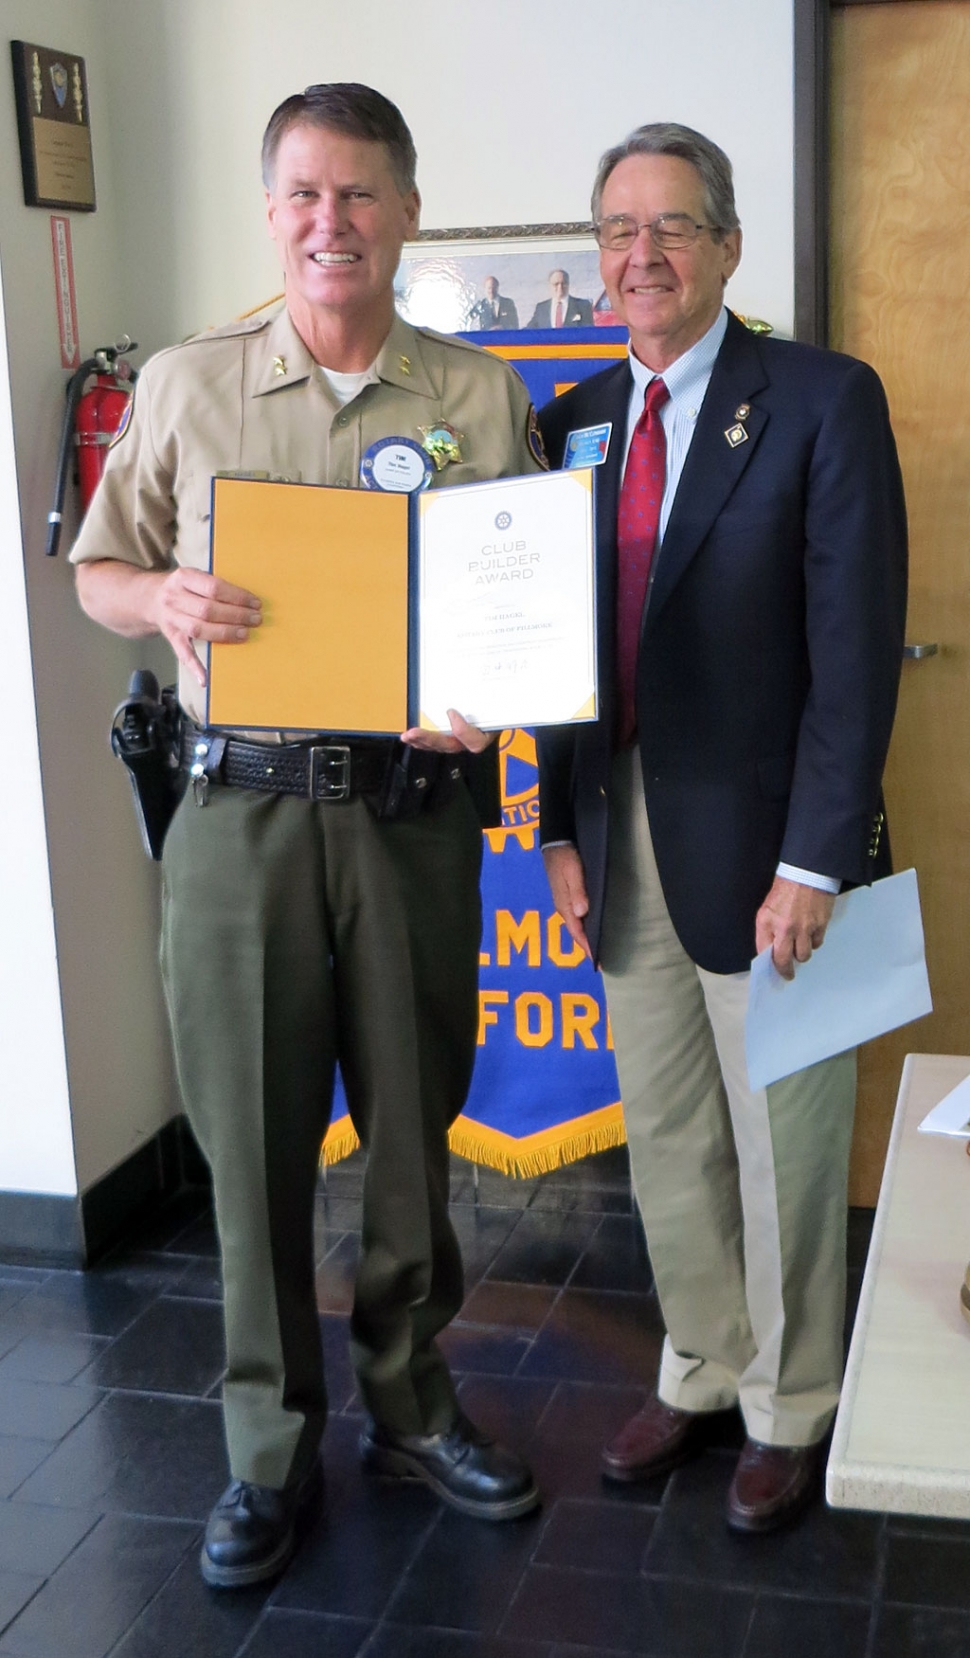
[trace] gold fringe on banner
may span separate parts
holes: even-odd
[[[510,1176],[529,1178],[550,1172],[576,1160],[625,1143],[626,1139],[621,1102],[610,1105],[529,1136],[519,1138],[491,1128],[463,1115],[457,1119],[449,1134],[450,1149],[457,1155]],[[324,1166],[335,1164],[356,1150],[360,1143],[348,1116],[329,1129],[322,1148],[321,1161]]]
[[[448,1133],[451,1150],[458,1155],[511,1176],[527,1178],[547,1173],[586,1156],[623,1144],[626,1140],[621,1103],[617,1102],[529,1136],[515,1137],[488,1127],[463,1114]]]
[[[349,1156],[359,1148],[360,1141],[349,1116],[345,1115],[329,1127],[322,1146],[320,1162],[324,1168],[335,1164]]]

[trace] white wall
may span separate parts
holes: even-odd
[[[414,131],[428,227],[586,219],[591,175],[601,151],[643,120],[680,118],[722,143],[735,162],[746,249],[730,302],[790,333],[793,313],[791,0],[615,0],[608,9],[575,0],[527,6],[517,0],[416,11],[382,0],[194,0],[2,0],[6,34],[83,54],[88,73],[99,211],[72,215],[82,353],[131,331],[146,352],[257,305],[280,287],[274,252],[265,234],[257,161],[262,128],[275,103],[310,80],[364,80],[396,99]],[[160,650],[111,638],[79,615],[66,562],[43,559],[43,539],[66,376],[59,363],[48,212],[22,206],[10,69],[0,70],[0,251],[24,556],[21,562],[8,433],[0,397],[0,600],[5,721],[20,734],[14,785],[5,753],[0,855],[0,893],[7,937],[0,980],[0,1187],[55,1192],[74,1189],[67,1117],[69,1101],[78,1185],[83,1190],[151,1135],[175,1108],[156,972],[157,871],[145,861],[133,829],[125,777],[106,749],[105,723],[133,665],[164,663]],[[45,867],[33,703],[37,715],[49,862]]]
[[[0,813],[0,913],[4,917],[0,961],[0,1186],[70,1195],[77,1189],[75,1174],[36,723],[27,628],[27,604],[20,547],[20,514],[13,454],[13,434],[0,289],[0,697],[5,721],[3,803]]]
[[[133,824],[124,774],[107,749],[107,724],[132,668],[145,659],[145,647],[112,638],[88,622],[77,609],[70,567],[43,554],[67,374],[60,365],[48,211],[23,206],[10,59],[0,70],[0,242],[10,386],[23,538],[22,555],[14,499],[1,494],[0,592],[14,596],[26,579],[29,639],[21,610],[3,614],[4,729],[36,752],[39,735],[47,843],[37,813],[38,784],[25,760],[4,759],[0,873],[4,936],[0,1012],[0,1188],[60,1193],[86,1187],[153,1135],[175,1108],[156,972],[157,873],[143,856]],[[87,59],[99,211],[71,216],[82,356],[113,339],[124,326],[120,300],[123,217],[113,176],[104,8],[98,0],[3,0],[6,35],[78,52]],[[52,891],[60,996],[54,970],[50,915]],[[0,466],[9,469],[9,446],[0,427]],[[69,1100],[73,1144],[63,1140]],[[73,525],[65,523],[64,546],[69,547]]]
[[[643,120],[676,119],[695,125],[721,143],[735,163],[746,253],[730,294],[731,304],[792,332],[792,0],[619,0],[600,8],[586,0],[493,0],[487,7],[462,3],[418,11],[382,0],[278,0],[268,11],[262,0],[166,0],[157,6],[102,0],[111,28],[107,39],[112,123],[119,140],[113,158],[131,258],[121,273],[124,316],[153,347],[239,314],[279,291],[278,269],[263,224],[257,159],[263,126],[276,103],[311,80],[364,80],[398,102],[415,135],[426,227],[586,220],[592,174],[600,153]]]

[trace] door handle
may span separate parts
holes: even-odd
[[[939,651],[939,644],[935,642],[905,644],[903,651],[904,659],[919,660],[937,655]]]

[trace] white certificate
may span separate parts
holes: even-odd
[[[418,616],[419,620],[418,685],[419,724],[427,730],[449,730],[447,710],[453,707],[479,728],[492,729],[589,721],[597,717],[592,470],[588,469],[530,476],[427,492],[417,497]]]

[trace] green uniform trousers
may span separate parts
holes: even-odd
[[[168,833],[163,860],[162,971],[185,1110],[212,1170],[224,1279],[227,1356],[224,1411],[232,1476],[279,1489],[302,1478],[316,1455],[327,1414],[314,1273],[313,1212],[320,1145],[330,1118],[335,1063],[339,1061],[354,1125],[366,1150],[361,1256],[351,1323],[352,1352],[364,1402],[377,1420],[398,1432],[429,1433],[450,1428],[457,1414],[453,1385],[434,1338],[459,1309],[462,1296],[461,1254],[448,1218],[448,1128],[464,1104],[476,1050],[481,831],[465,785],[446,776],[418,817],[380,822],[362,800],[322,803],[214,786],[203,809],[187,794]]]

